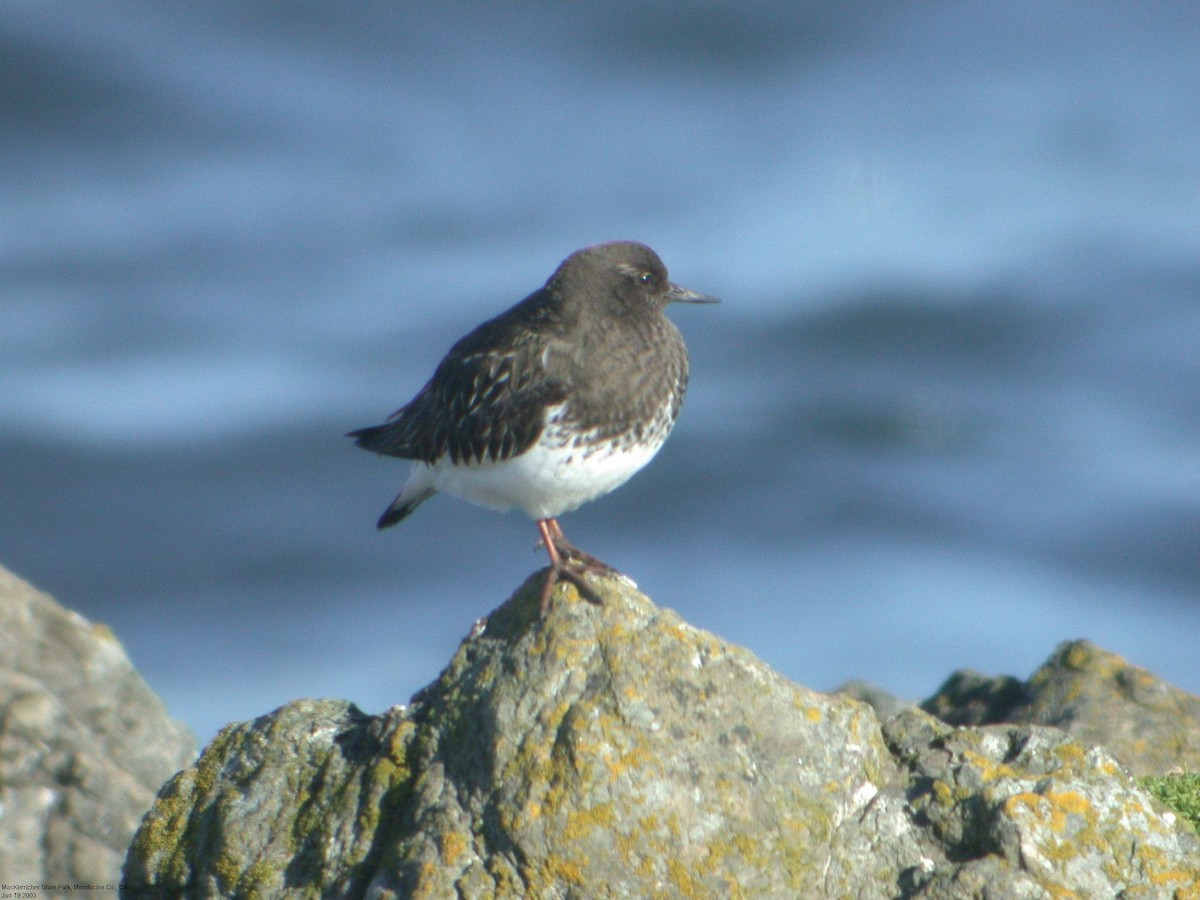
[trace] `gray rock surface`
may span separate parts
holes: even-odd
[[[880,722],[886,722],[903,710],[915,706],[916,702],[900,698],[883,688],[865,681],[855,679],[846,682],[834,689],[832,693],[849,697],[871,706]]]
[[[925,710],[954,725],[986,725],[1004,722],[1049,725],[1061,728],[1086,743],[1102,744],[1136,775],[1162,774],[1175,767],[1200,771],[1200,698],[1175,688],[1153,674],[1083,640],[1061,643],[1047,662],[1024,683],[1010,676],[986,677],[970,671],[960,671],[951,676],[933,697],[921,704]]]
[[[1200,845],[1194,832],[1140,789],[1107,751],[1077,741],[1060,730],[1032,725],[955,728],[913,707],[881,726],[871,708],[845,696],[822,695],[788,682],[746,651],[692,627],[618,580],[595,580],[603,605],[582,602],[571,585],[559,585],[549,617],[538,620],[537,575],[466,638],[443,674],[405,706],[371,717],[342,701],[301,701],[221,732],[196,764],[169,781],[139,830],[126,861],[126,896],[430,898],[783,897],[923,898],[1184,897],[1200,892]]]
[[[80,896],[74,885],[105,886],[115,891],[128,843],[163,782],[195,758],[195,740],[185,726],[170,719],[162,703],[133,668],[114,635],[103,626],[90,623],[0,567],[0,885],[35,886],[37,896]],[[45,885],[71,885],[71,890],[42,890]]]

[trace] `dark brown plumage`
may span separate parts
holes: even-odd
[[[500,315],[480,325],[454,345],[418,394],[384,423],[350,433],[360,448],[415,461],[408,484],[377,523],[381,529],[401,520],[439,489],[492,508],[519,508],[538,521],[553,565],[543,600],[559,574],[576,581],[563,560],[585,561],[584,568],[604,565],[567,544],[554,518],[621,484],[656,453],[677,419],[687,385],[688,359],[681,335],[663,313],[669,302],[715,302],[712,298],[672,285],[659,257],[643,244],[619,242],[583,249],[565,260],[543,287]]]

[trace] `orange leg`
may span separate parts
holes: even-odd
[[[580,574],[570,569],[569,564],[573,562],[590,571],[613,571],[610,567],[593,557],[578,550],[567,542],[556,520],[551,518],[536,521],[550,560],[550,564],[540,597],[540,613],[544,617],[548,611],[550,598],[554,586],[560,577],[567,580],[576,586],[582,596],[590,602],[601,603],[600,598],[585,582]]]
[[[544,520],[546,524],[546,529],[552,537],[552,541],[559,557],[566,560],[582,565],[586,570],[602,573],[614,573],[615,569],[597,558],[579,549],[570,543],[566,538],[556,519]],[[545,531],[542,538],[545,539]]]

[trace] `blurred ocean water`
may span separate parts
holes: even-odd
[[[534,290],[569,251],[606,239],[637,238],[657,248],[677,281],[724,298],[722,307],[672,311],[693,352],[693,382],[680,424],[657,461],[622,489],[563,519],[572,540],[627,572],[659,603],[753,650],[790,677],[821,690],[858,676],[908,696],[927,696],[954,667],[1027,675],[1063,639],[1086,636],[1194,692],[1200,685],[1200,198],[1200,25],[1190,4],[963,4],[721,3],[436,5],[231,2],[86,4],[27,0],[0,10],[0,563],[116,631],[157,692],[205,739],[227,721],[255,716],[297,696],[344,696],[373,711],[401,701],[433,677],[469,628],[541,563],[531,523],[438,498],[398,529],[377,535],[372,524],[404,478],[406,466],[355,451],[343,432],[376,421],[409,399],[458,335]]]

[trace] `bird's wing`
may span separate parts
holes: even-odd
[[[536,442],[544,427],[546,408],[562,402],[571,394],[568,385],[545,372],[541,355],[528,346],[511,346],[502,351],[481,349],[473,353],[463,340],[442,362],[426,385],[411,402],[392,415],[386,423],[352,433],[360,447],[380,453],[432,463],[448,455],[454,464],[504,460],[521,454]]]

